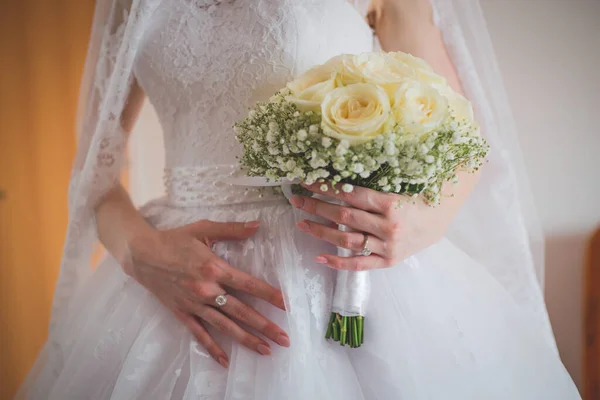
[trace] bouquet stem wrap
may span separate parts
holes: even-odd
[[[364,320],[370,292],[370,280],[369,271],[358,271],[338,270],[336,280],[332,304],[332,311],[326,333],[326,339],[332,339],[338,342],[342,345],[348,345],[353,348],[358,347],[363,343],[364,333]],[[329,196],[315,194],[312,196],[326,202],[343,206],[347,205],[346,203]],[[354,252],[348,249],[338,247],[337,254],[343,257],[348,257],[356,255]],[[351,231],[351,229],[344,225],[339,225],[338,229],[342,231]]]

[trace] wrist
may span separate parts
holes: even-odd
[[[143,221],[143,223],[130,225],[124,230],[122,239],[118,247],[113,255],[120,265],[126,274],[135,278],[134,264],[140,258],[144,258],[144,253],[151,249],[155,248],[158,241],[159,231],[153,228]]]

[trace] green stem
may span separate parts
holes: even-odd
[[[355,327],[354,317],[349,317],[349,339],[350,347],[353,348],[355,347],[354,335],[354,331]]]
[[[358,347],[360,344],[359,340],[358,327],[358,317],[354,317],[353,320],[354,320],[352,334],[353,332],[353,342],[355,343],[355,347]]]
[[[358,340],[359,344],[360,345],[364,343],[364,317],[360,316],[357,317],[358,321],[358,332],[359,336]]]
[[[330,319],[327,328],[326,335],[326,339],[330,339],[332,337],[333,331],[333,326],[335,319],[335,313],[331,313]]]
[[[340,339],[340,343],[343,347],[346,343],[347,345],[347,318],[346,316],[342,316],[341,332]]]

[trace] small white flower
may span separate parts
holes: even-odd
[[[435,166],[431,165],[427,167],[426,170],[427,177],[430,178],[434,176],[435,174]]]
[[[360,173],[364,171],[364,167],[363,164],[359,163],[358,163],[351,165],[351,171],[355,173]]]
[[[419,152],[424,155],[428,153],[430,149],[426,144],[421,144],[419,147]]]
[[[347,152],[347,148],[345,147],[340,143],[336,148],[335,153],[338,156],[342,156],[346,154]]]
[[[349,171],[345,170],[341,172],[341,176],[344,178],[346,178],[350,176],[352,174]]]
[[[300,116],[300,112],[298,111],[297,111],[292,115],[295,117],[299,117]]]
[[[251,110],[248,115],[250,119],[254,119],[256,117],[256,113],[257,114],[255,110]]]
[[[347,183],[342,185],[342,191],[346,193],[349,193],[353,191],[353,186],[351,184],[347,184]]]
[[[327,137],[323,137],[321,143],[324,148],[328,148],[332,145],[332,141],[331,138]]]
[[[318,125],[314,124],[309,126],[309,134],[314,135],[316,135],[318,133],[319,129]]]
[[[368,171],[366,170],[364,171],[359,174],[362,177],[360,178],[365,178],[365,179],[369,177],[372,174]]]
[[[299,140],[306,140],[308,133],[303,129],[302,129],[298,131],[296,135]]]
[[[388,179],[387,177],[383,177],[379,179],[378,183],[380,186],[384,186],[388,184]]]
[[[455,131],[453,134],[452,139],[452,143],[454,144],[458,144],[462,142],[462,137],[460,133],[461,132]]]
[[[391,186],[389,185],[385,185],[387,186],[384,186],[381,188],[383,192],[389,192],[391,190]]]
[[[279,128],[278,124],[274,121],[270,121],[268,126],[270,131],[277,131]]]
[[[296,168],[296,164],[295,160],[288,160],[285,165],[287,170],[290,171],[294,170],[295,166]]]
[[[398,151],[394,143],[390,142],[387,142],[384,147],[385,149],[385,153],[390,156],[393,156],[397,154],[398,152]]]
[[[435,159],[432,155],[429,155],[425,157],[425,160],[426,162],[431,164],[432,163],[436,160]]]
[[[328,188],[329,187],[325,184],[324,184],[320,186],[320,190],[324,192],[327,192]]]

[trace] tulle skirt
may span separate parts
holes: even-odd
[[[139,284],[125,275],[114,259],[106,258],[76,294],[52,332],[18,397],[35,399],[149,399],[280,400],[445,399],[559,400],[580,399],[579,394],[552,345],[545,340],[541,330],[492,276],[448,240],[444,240],[393,268],[371,272],[372,292],[365,324],[365,344],[356,350],[323,339],[330,312],[335,272],[313,261],[315,256],[335,249],[298,231],[294,222],[309,215],[294,209],[283,199],[258,203],[216,207],[175,207],[161,201],[152,202],[142,209],[143,214],[156,228],[165,229],[204,219],[219,221],[263,221],[259,231],[250,240],[218,243],[215,251],[232,265],[282,288],[288,311],[282,311],[263,301],[232,292],[289,332],[291,348],[281,348],[273,343],[271,356],[261,356],[209,329],[230,356],[230,367],[225,369],[212,359],[179,321]]]

